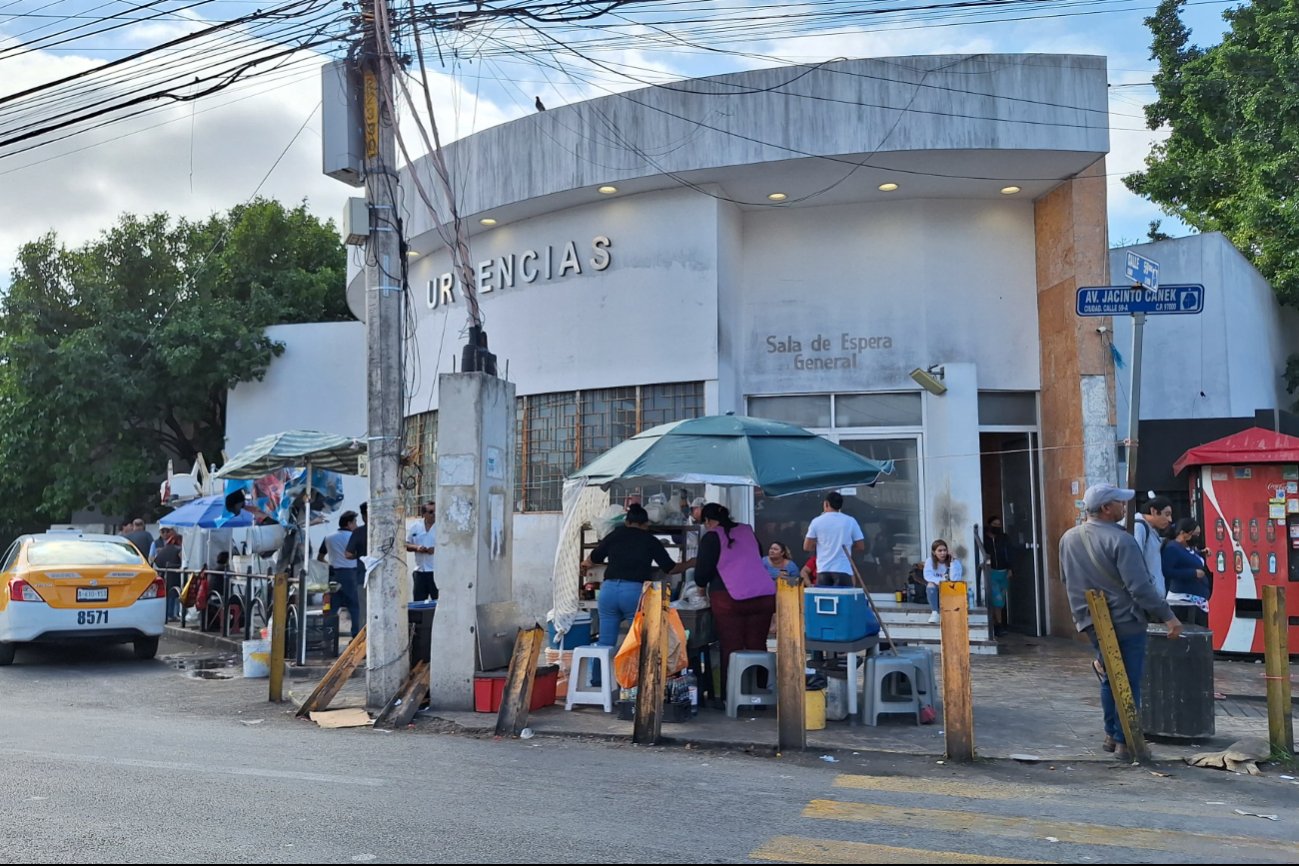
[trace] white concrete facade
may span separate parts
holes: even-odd
[[[1126,251],[1132,250],[1159,263],[1161,284],[1199,283],[1205,286],[1204,311],[1197,315],[1149,316],[1144,329],[1141,410],[1141,420],[1251,417],[1260,409],[1287,409],[1294,401],[1285,391],[1284,374],[1287,358],[1299,349],[1299,311],[1281,307],[1271,286],[1223,234],[1209,233],[1111,250],[1111,273],[1121,282]],[[1130,368],[1119,372],[1116,405],[1121,429],[1125,429],[1129,418]],[[1131,358],[1132,326],[1130,317],[1114,317],[1114,342],[1123,358]]]
[[[459,208],[469,226],[484,323],[501,370],[523,395],[681,382],[702,382],[705,412],[746,412],[750,398],[834,394],[922,394],[909,371],[943,365],[947,394],[921,396],[918,423],[858,431],[853,435],[914,441],[917,477],[923,480],[916,549],[942,535],[968,556],[970,526],[982,522],[979,395],[992,390],[1036,394],[1042,387],[1035,199],[1088,169],[1109,151],[1104,58],[1048,55],[982,55],[850,61],[740,73],[603,98],[526,117],[446,146],[453,175],[467,178]],[[407,355],[409,415],[435,410],[437,375],[453,371],[462,346],[467,307],[435,223],[412,189],[408,171],[402,184],[411,250],[410,283],[416,318]],[[265,380],[232,392],[230,440],[298,423],[296,410],[331,378],[309,372],[312,364],[355,366],[353,397],[336,396],[359,428],[364,424],[363,332],[336,344],[321,359],[290,347]],[[542,618],[551,603],[551,567],[560,516],[527,512],[514,517],[514,597],[527,618]],[[349,305],[362,316],[363,276],[349,268]],[[427,158],[412,169],[431,191]]]

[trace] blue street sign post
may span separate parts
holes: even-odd
[[[1085,317],[1132,315],[1133,337],[1128,434],[1126,441],[1127,487],[1135,489],[1137,482],[1137,466],[1143,332],[1146,315],[1196,315],[1203,311],[1205,290],[1201,284],[1159,285],[1159,263],[1129,251],[1126,256],[1125,276],[1132,281],[1130,285],[1081,287],[1076,292],[1076,314]],[[1126,524],[1130,531],[1133,527],[1135,507],[1128,510]]]
[[[1077,290],[1076,311],[1079,316],[1102,316],[1148,314],[1158,315],[1199,314],[1203,309],[1205,288],[1200,284],[1169,284],[1151,290],[1139,285],[1129,286],[1104,286],[1082,287]]]
[[[1156,262],[1129,250],[1126,255],[1125,276],[1134,285],[1140,285],[1148,289],[1153,290],[1159,288],[1159,266]]]

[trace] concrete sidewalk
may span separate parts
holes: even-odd
[[[1113,760],[1100,748],[1103,734],[1098,683],[1090,667],[1091,649],[1076,641],[1056,638],[1010,637],[1004,640],[1002,655],[971,657],[976,752],[981,756],[999,758],[1029,754],[1045,760]],[[1262,663],[1218,658],[1215,662],[1215,689],[1226,697],[1216,702],[1216,735],[1202,740],[1151,742],[1156,760],[1175,760],[1195,752],[1221,748],[1244,736],[1268,736]],[[941,707],[936,725],[918,726],[906,716],[887,717],[878,727],[859,726],[848,721],[828,722],[825,730],[808,732],[808,749],[884,752],[940,756],[946,751]],[[774,749],[777,741],[774,709],[732,720],[719,710],[705,709],[688,723],[664,723],[662,735],[671,741],[709,746],[765,751]],[[530,713],[529,725],[538,735],[630,739],[633,725],[590,705],[566,713],[561,704]],[[416,727],[452,727],[470,733],[490,732],[495,726],[495,714],[434,710],[417,716]],[[353,680],[330,707],[363,706],[364,683]],[[305,696],[308,683],[292,690]],[[935,670],[941,684],[941,664]]]

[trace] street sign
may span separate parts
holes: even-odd
[[[1148,289],[1157,289],[1159,285],[1159,266],[1157,262],[1146,258],[1132,251],[1127,251],[1126,258],[1125,275],[1133,285],[1141,285]]]
[[[1197,314],[1202,312],[1204,300],[1204,286],[1199,284],[1167,285],[1151,290],[1138,286],[1117,286],[1081,287],[1077,290],[1076,311],[1079,316],[1099,316],[1130,315],[1140,313],[1156,315],[1185,314]]]

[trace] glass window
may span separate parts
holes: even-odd
[[[526,512],[561,510],[563,479],[621,442],[652,426],[703,415],[703,382],[621,387],[519,397],[517,404],[516,509]],[[645,501],[658,492],[668,501],[675,501],[680,492],[669,485],[641,485],[615,494],[641,493]]]
[[[804,395],[798,396],[764,397],[749,397],[748,410],[750,416],[781,421],[812,429],[831,427],[831,399],[829,395]]]
[[[576,462],[575,469],[593,460],[616,445],[637,434],[637,396],[635,387],[590,390],[581,392],[581,452]]]
[[[1032,392],[1013,392],[983,391],[978,394],[978,416],[979,424],[985,426],[1007,425],[1012,426],[1036,426],[1037,420],[1036,393]]]
[[[921,536],[922,531],[917,439],[913,438],[869,440],[841,440],[842,447],[876,460],[894,460],[895,474],[882,476],[874,487],[844,488],[844,512],[858,520],[865,538],[865,550],[852,554],[869,592],[893,592],[903,588],[911,565],[922,560],[927,544]],[[755,529],[763,549],[774,540],[788,545],[796,562],[802,567],[811,555],[801,550],[810,521],[822,512],[823,491],[777,498],[755,497]]]
[[[83,566],[144,565],[142,556],[130,542],[72,540],[36,541],[28,548],[26,556],[28,563],[33,566]]]
[[[556,393],[528,396],[522,441],[526,444],[527,449],[523,463],[522,499],[525,511],[558,510],[562,507],[562,489],[564,479],[576,468],[577,444],[576,438],[577,392],[560,392]]]
[[[921,394],[913,392],[896,393],[837,395],[835,399],[835,427],[871,427],[922,426]]]
[[[641,416],[639,432],[672,421],[701,417],[704,413],[702,383],[675,383],[644,386],[640,389],[641,393]]]

